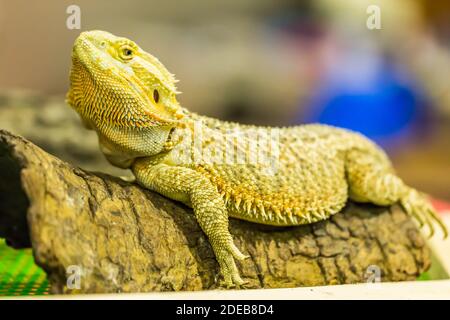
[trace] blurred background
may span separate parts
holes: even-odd
[[[254,0],[224,1],[192,0],[182,1],[130,0],[125,2],[52,0],[46,1],[0,0],[0,127],[24,136],[55,155],[87,169],[119,174],[127,174],[110,166],[99,153],[95,134],[83,129],[75,113],[64,104],[64,95],[68,88],[71,47],[78,34],[83,30],[100,29],[133,39],[145,50],[157,56],[179,80],[180,103],[193,111],[220,118],[247,123],[283,126],[314,122],[331,124],[359,131],[381,144],[391,156],[398,172],[406,182],[441,199],[450,200],[450,1],[378,0],[342,0],[286,1]],[[66,27],[69,5],[78,5],[81,11],[81,30],[71,30]],[[372,27],[375,12],[367,9],[374,4],[379,10],[380,29]]]

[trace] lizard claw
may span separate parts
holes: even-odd
[[[230,249],[232,254],[234,258],[238,260],[242,260],[246,259],[250,257],[249,255],[245,255],[233,244],[235,243],[231,243],[231,245]]]
[[[127,182],[132,183],[136,182],[136,178],[133,176],[120,176],[119,178],[124,181]]]

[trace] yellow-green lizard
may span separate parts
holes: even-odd
[[[278,226],[292,226],[313,223],[328,218],[342,209],[349,198],[355,201],[386,205],[398,203],[422,225],[428,224],[431,235],[434,231],[433,221],[438,223],[446,236],[447,230],[424,195],[406,185],[395,174],[387,156],[379,147],[361,135],[347,130],[316,124],[284,128],[258,127],[223,121],[198,115],[181,107],[177,101],[176,80],[156,58],[143,50],[131,40],[102,31],[82,32],[73,46],[68,102],[79,114],[85,126],[98,132],[100,149],[114,166],[131,169],[138,183],[147,188],[192,207],[197,221],[209,239],[227,286],[243,284],[234,260],[247,258],[234,244],[228,228],[228,216],[259,223]]]

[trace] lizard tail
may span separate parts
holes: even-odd
[[[434,222],[438,224],[443,233],[445,240],[448,236],[448,232],[447,228],[443,222],[439,217],[426,195],[421,193],[414,189],[408,187],[406,194],[400,199],[400,203],[407,213],[411,216],[415,218],[421,227],[427,224],[429,231],[429,237],[432,237],[435,232],[433,224]]]

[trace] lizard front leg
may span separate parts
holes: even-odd
[[[167,197],[184,203],[192,207],[197,221],[204,232],[207,236],[212,247],[224,278],[225,285],[228,287],[235,285],[240,285],[244,283],[240,276],[234,260],[235,258],[239,260],[246,258],[233,243],[232,237],[228,229],[228,213],[223,200],[216,188],[208,179],[192,169],[164,164],[151,165],[151,160],[144,158],[136,160],[132,168],[138,182],[145,187],[149,189],[157,192]]]

